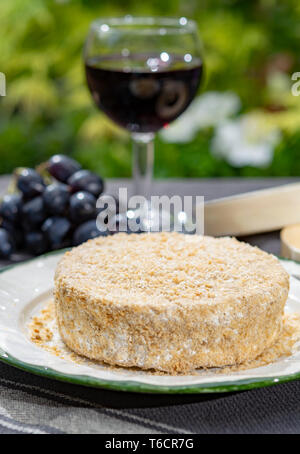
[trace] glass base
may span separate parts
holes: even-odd
[[[176,231],[184,233],[195,233],[190,229],[192,221],[183,210],[177,213],[175,219],[174,213],[160,209],[161,210],[154,209],[151,206],[150,202],[146,202],[143,206],[136,209],[130,209],[123,213],[120,213],[116,216],[117,220],[117,231],[120,232],[134,233],[172,231]]]

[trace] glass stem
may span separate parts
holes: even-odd
[[[133,169],[134,191],[134,195],[141,195],[147,198],[151,197],[151,187],[153,174],[154,154],[154,133],[132,133],[133,147]]]

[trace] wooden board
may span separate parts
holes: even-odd
[[[287,225],[298,223],[300,222],[300,183],[295,183],[267,189],[256,191],[210,201],[205,203],[204,222],[206,235],[220,236],[221,235],[248,235],[277,230]]]

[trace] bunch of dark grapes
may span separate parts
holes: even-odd
[[[104,186],[103,179],[96,174],[87,170],[83,170],[78,162],[64,155],[54,155],[44,166],[48,183],[36,170],[29,168],[20,169],[16,174],[16,193],[5,195],[0,205],[0,257],[8,258],[17,250],[27,250],[30,254],[38,255],[48,251],[76,245],[105,233],[99,231],[96,224],[97,211],[96,204],[97,199],[103,192]]]

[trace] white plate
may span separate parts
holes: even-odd
[[[0,278],[0,360],[33,373],[56,379],[88,386],[138,392],[171,393],[183,393],[218,392],[232,391],[260,387],[300,378],[300,348],[291,356],[279,360],[269,365],[245,371],[226,373],[216,373],[212,371],[200,371],[193,375],[180,376],[156,375],[141,371],[126,369],[112,370],[109,366],[79,364],[56,356],[40,348],[29,340],[27,325],[31,316],[39,310],[52,294],[54,270],[63,252],[54,252],[22,264],[9,267],[1,271]],[[287,306],[287,311],[300,313],[300,281],[291,277],[291,286]],[[300,275],[300,265],[292,261],[283,260],[282,264],[290,274]]]

